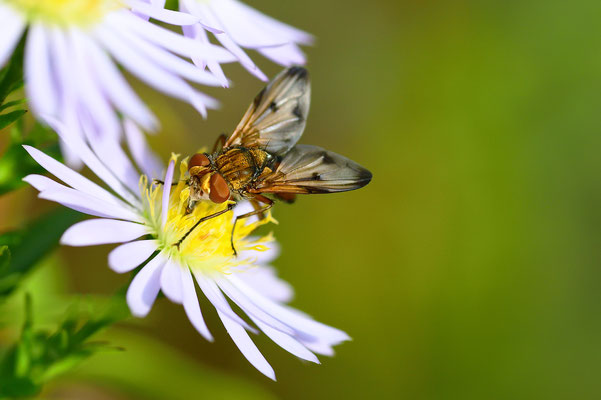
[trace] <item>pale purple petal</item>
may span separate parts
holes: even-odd
[[[20,38],[25,28],[24,22],[22,18],[19,14],[12,12],[8,7],[2,7],[0,10],[0,21],[2,24],[2,39],[0,42],[0,68],[4,65],[10,57]]]
[[[151,309],[160,289],[160,278],[161,272],[166,260],[161,253],[154,258],[138,272],[132,281],[128,289],[126,296],[127,303],[133,315],[137,317],[145,317]]]
[[[246,329],[256,333],[257,331],[249,325],[233,311],[218,287],[212,279],[205,276],[200,272],[194,272],[194,275],[201,290],[213,305],[215,307],[235,322]]]
[[[142,172],[150,179],[157,179],[160,177],[163,167],[160,160],[148,145],[143,134],[135,123],[129,119],[125,119],[123,124],[125,135],[129,150],[134,160]]]
[[[34,174],[30,174],[23,178],[23,181],[27,182],[37,190],[41,192],[42,191],[47,189],[56,188],[57,186],[66,187],[59,183],[45,176],[41,175]]]
[[[280,302],[288,302],[292,299],[294,292],[292,286],[276,276],[275,268],[267,266],[256,266],[247,269],[236,274],[238,277],[258,292],[275,301]]]
[[[24,73],[27,95],[33,111],[39,115],[45,114],[50,115],[55,115],[59,104],[59,98],[60,92],[54,84],[55,80],[52,71],[49,48],[47,40],[49,34],[43,26],[37,24],[30,27],[25,48],[24,63]]]
[[[175,163],[172,159],[168,166],[163,183],[162,203],[161,216],[161,228],[164,228],[168,218],[169,202],[170,193],[171,187],[173,180],[173,175]]]
[[[198,19],[191,15],[162,8],[137,0],[124,0],[135,12],[172,25],[191,25],[199,21]]]
[[[210,44],[203,44],[182,36],[156,25],[147,23],[129,13],[112,13],[105,18],[109,27],[115,27],[117,31],[121,31],[125,28],[135,33],[140,37],[164,48],[170,51],[186,57],[197,57],[214,60],[220,62],[230,62],[235,61],[235,57],[228,51],[218,46]]]
[[[120,136],[120,122],[114,110],[103,93],[103,89],[99,87],[89,64],[90,60],[86,55],[86,46],[80,38],[85,33],[73,28],[64,33],[55,28],[53,37],[56,45],[55,49],[57,50],[56,59],[64,61],[60,68],[67,74],[64,85],[67,81],[73,83],[73,89],[76,94],[77,102],[81,116],[86,118],[93,123],[94,129],[98,136],[118,141]]]
[[[180,305],[183,301],[183,292],[182,275],[180,271],[183,267],[171,259],[169,259],[162,271],[160,281],[161,290],[169,300]]]
[[[318,322],[300,314],[291,311],[287,308],[267,298],[256,291],[236,276],[231,275],[224,278],[246,295],[250,301],[270,315],[287,325],[294,328],[298,333],[303,333],[311,337],[317,337],[335,344],[350,339],[345,332]]]
[[[118,199],[107,191],[93,182],[40,151],[30,146],[24,145],[25,149],[38,164],[68,185],[77,190],[87,193],[105,201],[118,205],[122,204]]]
[[[266,376],[275,381],[275,374],[273,369],[252,341],[244,328],[232,320],[226,315],[218,310],[217,309],[218,314],[231,338],[247,360],[258,370]]]
[[[100,179],[106,183],[113,190],[130,203],[135,206],[139,206],[139,200],[114,176],[89,148],[83,141],[79,134],[74,134],[68,135],[66,126],[59,121],[50,117],[45,117],[46,120],[57,133],[68,145]]]
[[[156,130],[158,127],[158,121],[152,113],[140,99],[120,73],[118,69],[106,54],[98,46],[93,40],[84,37],[81,39],[86,41],[86,52],[92,61],[91,65],[100,83],[105,89],[107,95],[112,103],[121,111],[126,115],[135,121],[146,130]]]
[[[306,58],[303,52],[295,45],[291,44],[275,47],[266,47],[258,49],[259,52],[266,57],[279,64],[285,66],[289,66],[301,64],[305,64]]]
[[[130,212],[124,207],[116,206],[111,203],[105,202],[87,194],[70,188],[44,176],[38,175],[29,175],[22,179],[29,183],[41,192],[39,196],[41,198],[57,202],[67,207],[89,215],[101,217],[115,218],[130,217],[134,220],[139,219],[138,215]]]
[[[120,144],[112,138],[101,134],[95,130],[92,123],[83,114],[80,119],[82,128],[89,143],[91,148],[95,154],[112,173],[115,176],[133,193],[138,193],[140,176],[130,159],[124,151]]]
[[[250,58],[227,33],[219,33],[221,34],[214,33],[215,36],[224,47],[237,57],[239,61],[247,70],[260,79],[267,82],[267,77],[254,63]],[[224,31],[224,29],[219,20],[215,16],[210,8],[206,5],[193,2],[190,2],[189,6],[194,14],[200,16],[208,24]]]
[[[221,81],[210,73],[196,67],[192,64],[158,46],[141,39],[134,34],[124,31],[119,35],[124,41],[129,42],[129,46],[138,50],[144,56],[157,65],[174,74],[190,81],[206,85],[217,86],[221,85]]]
[[[309,45],[313,43],[313,36],[303,31],[281,22],[266,15],[256,10],[241,2],[234,0],[220,0],[211,2],[211,6],[227,28],[229,33],[235,41],[246,47],[261,47],[282,44],[282,41],[287,42],[296,42]]]
[[[183,292],[183,303],[185,311],[190,321],[199,333],[209,341],[213,341],[213,338],[206,325],[202,316],[193,280],[188,267],[180,268],[182,276]]]
[[[142,224],[118,220],[108,219],[93,219],[77,223],[66,230],[61,239],[61,244],[72,246],[84,246],[106,244],[127,242],[133,240],[150,233],[148,227]]]
[[[189,102],[198,109],[201,114],[206,114],[205,105],[212,108],[216,107],[216,101],[208,96],[204,96],[197,92],[183,80],[176,76],[156,66],[143,56],[136,50],[124,45],[121,41],[112,31],[102,28],[98,28],[96,32],[98,38],[115,58],[134,75],[156,89],[166,94]]]
[[[107,218],[121,219],[136,222],[143,222],[144,220],[141,216],[128,207],[120,206],[115,205],[96,198],[86,193],[75,190],[59,184],[57,184],[58,187],[44,190],[39,194],[39,198],[51,201],[57,202],[69,208],[84,212],[90,215]]]
[[[248,315],[256,318],[278,330],[291,335],[295,335],[295,330],[291,327],[283,323],[266,312],[262,309],[258,307],[251,301],[239,290],[226,279],[218,279],[216,282],[226,295]]]
[[[218,62],[210,60],[204,60],[197,57],[193,57],[192,60],[194,64],[198,67],[204,69],[206,65],[215,77],[220,80],[222,86],[226,88],[229,87],[229,83],[221,67]],[[204,29],[198,24],[190,26],[186,26],[182,27],[184,35],[191,38],[199,41],[203,43],[210,43],[207,35]],[[180,3],[180,7],[183,7],[182,3]]]
[[[131,271],[140,265],[150,257],[158,248],[158,242],[155,240],[139,240],[127,243],[118,246],[109,253],[108,260],[109,267],[114,271],[118,273],[123,273]]]
[[[316,363],[320,363],[317,357],[302,344],[297,340],[292,337],[273,328],[257,319],[251,317],[254,323],[272,340],[279,346],[294,355],[302,359]]]

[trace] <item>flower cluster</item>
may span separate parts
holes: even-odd
[[[249,236],[257,227],[272,221],[271,216],[261,220],[254,218],[236,226],[234,243],[239,252],[237,257],[233,256],[230,239],[235,217],[249,211],[249,203],[241,203],[234,208],[233,216],[227,213],[205,221],[190,234],[185,236],[201,218],[223,210],[227,205],[200,201],[191,213],[186,212],[190,188],[186,184],[187,162],[183,159],[179,164],[179,177],[173,178],[177,157],[173,155],[161,184],[152,183],[157,169],[149,149],[134,131],[128,134],[138,137],[129,141],[131,154],[138,154],[137,163],[126,161],[117,168],[109,168],[95,152],[76,136],[69,135],[59,122],[53,122],[53,127],[83,161],[107,185],[108,190],[34,148],[26,147],[27,152],[63,184],[42,175],[29,175],[24,179],[40,192],[39,197],[56,202],[86,214],[99,217],[74,224],[64,234],[60,242],[71,247],[120,243],[108,256],[109,266],[118,273],[130,272],[143,265],[130,284],[127,294],[127,302],[133,315],[140,317],[147,316],[160,290],[173,302],[182,304],[191,323],[208,341],[213,339],[202,317],[194,282],[215,308],[228,333],[246,358],[260,371],[272,379],[276,379],[273,370],[249,337],[247,331],[256,333],[258,328],[277,344],[297,357],[318,363],[316,354],[333,355],[332,346],[349,339],[344,332],[320,323],[284,304],[293,296],[290,286],[276,277],[273,269],[267,265],[277,256],[278,247],[271,235],[257,237]],[[232,310],[229,301],[237,305],[251,321],[253,326]],[[131,186],[131,176],[138,176],[138,190]],[[152,175],[139,174],[143,170]]]
[[[120,140],[119,116],[126,116],[147,131],[156,131],[159,125],[154,115],[132,89],[119,70],[118,64],[142,81],[165,94],[189,103],[205,116],[208,108],[217,108],[216,100],[200,92],[191,85],[229,86],[220,64],[237,61],[262,79],[266,78],[239,46],[253,48],[282,65],[305,63],[297,44],[309,44],[312,36],[270,18],[234,0],[181,0],[182,12],[164,9],[164,1],[124,0],[0,0],[0,21],[3,25],[0,47],[0,67],[6,63],[27,27],[24,64],[27,96],[34,114],[47,123],[49,118],[57,119],[69,127],[69,133],[82,132],[81,125],[86,125],[98,136]],[[174,26],[183,26],[185,36],[150,22],[149,18]],[[208,43],[207,32],[215,35],[223,47]],[[65,147],[66,158],[74,165],[78,158]]]
[[[302,359],[318,363],[317,354],[332,355],[334,345],[349,339],[344,332],[320,323],[285,304],[292,298],[292,288],[277,277],[269,263],[278,255],[278,247],[272,235],[252,236],[256,228],[273,221],[270,214],[261,219],[253,216],[237,226],[232,239],[239,256],[233,254],[230,239],[236,216],[249,212],[250,204],[241,202],[228,212],[232,204],[200,201],[191,212],[188,207],[187,160],[173,156],[166,169],[146,143],[143,131],[158,131],[160,122],[132,88],[121,71],[125,71],[162,93],[190,104],[203,116],[218,105],[217,101],[201,92],[195,84],[228,87],[229,82],[220,65],[236,61],[261,80],[268,79],[245,52],[252,49],[281,65],[305,64],[305,57],[299,46],[313,43],[311,35],[267,16],[235,0],[179,0],[179,11],[165,9],[165,0],[0,0],[0,23],[3,27],[0,39],[0,68],[6,64],[23,41],[25,90],[33,115],[58,133],[67,165],[32,147],[25,146],[26,151],[57,180],[40,175],[30,175],[23,179],[37,189],[40,197],[95,217],[72,226],[64,234],[60,242],[72,246],[119,244],[108,256],[108,265],[116,272],[134,274],[126,296],[132,314],[139,317],[147,316],[160,291],[172,302],[182,304],[192,325],[208,340],[213,340],[201,313],[196,285],[213,306],[227,331],[244,356],[262,373],[275,380],[275,373],[247,334],[262,332],[287,351]],[[103,183],[99,184],[78,173],[73,167],[83,165],[90,169]],[[232,310],[233,303],[244,315]],[[221,215],[210,219],[205,217],[217,213]]]

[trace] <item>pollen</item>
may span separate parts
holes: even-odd
[[[125,7],[121,0],[3,0],[21,13],[31,22],[41,22],[53,25],[86,27],[94,24],[100,22],[106,13]]]
[[[272,233],[262,236],[249,235],[259,227],[275,221],[269,212],[264,219],[239,220],[235,227],[233,240],[238,256],[234,256],[231,241],[232,230],[234,226],[234,212],[230,211],[200,223],[180,244],[180,241],[200,219],[226,209],[231,202],[217,204],[207,200],[197,202],[192,212],[187,213],[189,188],[186,182],[187,158],[180,163],[180,178],[174,186],[166,188],[161,185],[148,185],[145,178],[141,180],[142,194],[148,210],[146,215],[148,223],[155,230],[160,249],[182,265],[187,265],[193,270],[213,271],[227,273],[235,266],[253,264],[253,256],[243,256],[254,252],[244,252],[248,250],[265,251],[269,248],[268,244],[274,240]],[[170,190],[169,204],[167,221],[164,227],[160,228],[161,200],[163,190]]]

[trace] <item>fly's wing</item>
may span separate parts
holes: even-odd
[[[299,139],[305,127],[310,105],[310,84],[307,70],[301,67],[291,67],[281,72],[258,94],[238,125],[226,142],[225,147],[239,145],[249,148],[257,147],[275,155],[284,155],[294,146]]]
[[[316,146],[306,145],[297,145],[291,149],[276,167],[274,172],[263,178],[255,187],[255,191],[261,193],[297,193],[301,194],[318,193],[328,193],[346,191],[361,188],[370,182],[372,175],[369,171],[350,159]]]

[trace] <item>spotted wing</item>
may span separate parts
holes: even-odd
[[[291,67],[281,72],[258,94],[238,125],[226,142],[225,147],[240,145],[248,148],[259,147],[274,155],[285,155],[296,143],[302,134],[305,127],[310,105],[310,84],[307,70],[301,67]]]
[[[336,153],[328,151],[316,146],[306,145],[295,145],[284,157],[276,167],[274,172],[265,177],[255,186],[257,193],[297,193],[301,194],[341,192],[361,188],[370,182],[372,175],[369,171],[353,161]]]

